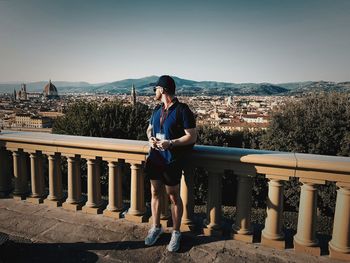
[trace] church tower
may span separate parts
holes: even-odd
[[[132,85],[131,96],[130,101],[131,99],[131,103],[134,107],[136,104],[136,91],[133,83]]]

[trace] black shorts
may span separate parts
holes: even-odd
[[[163,167],[159,167],[159,165],[157,165],[150,159],[147,160],[145,166],[144,173],[146,177],[147,178],[151,180],[158,180],[162,181],[162,183],[168,186],[174,186],[180,184],[181,179],[183,170],[185,165],[185,159],[181,158],[181,159],[174,160],[167,164]]]

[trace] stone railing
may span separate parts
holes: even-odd
[[[350,261],[350,158],[289,153],[208,146],[195,146],[190,165],[183,173],[181,184],[181,195],[184,205],[181,229],[185,232],[194,228],[193,167],[203,167],[209,172],[207,212],[207,224],[203,234],[210,235],[221,235],[221,214],[222,176],[225,170],[232,170],[237,177],[238,185],[237,196],[236,217],[231,238],[247,242],[253,242],[253,231],[251,227],[251,211],[253,178],[258,174],[263,174],[268,178],[267,215],[261,237],[261,243],[267,246],[284,249],[285,241],[282,229],[283,201],[283,182],[295,176],[302,183],[299,208],[297,232],[294,238],[294,250],[320,256],[320,250],[316,236],[316,213],[317,185],[325,184],[326,181],[336,182],[338,188],[332,238],[329,243],[330,257]],[[25,199],[30,202],[58,206],[62,205],[63,209],[80,210],[89,213],[99,213],[119,219],[123,211],[122,188],[123,164],[130,164],[131,174],[130,207],[125,215],[125,219],[144,223],[147,219],[145,214],[144,183],[142,168],[149,149],[147,142],[139,141],[20,132],[3,131],[0,135],[0,195],[12,194],[15,199]],[[100,178],[102,161],[108,162],[109,175],[108,204],[106,209],[102,201]],[[82,203],[80,162],[82,158],[87,160],[87,201]],[[67,157],[68,167],[68,187],[67,198],[63,197],[61,166],[61,156]],[[166,223],[169,217],[168,200],[164,194],[161,204],[161,220]],[[48,158],[49,191],[46,195],[43,172],[43,158]],[[28,154],[30,158],[30,170],[27,165]],[[12,176],[15,181],[12,187]]]

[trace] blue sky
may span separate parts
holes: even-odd
[[[350,55],[350,0],[324,0],[284,1],[279,0],[249,1],[164,1],[139,1],[25,0],[0,0],[0,81],[34,81],[51,79],[55,80],[84,81],[93,83],[104,82],[155,75],[168,74],[195,80],[210,80],[234,82],[270,82],[274,83],[312,80],[349,81]]]

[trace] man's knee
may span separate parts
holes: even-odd
[[[176,194],[169,194],[169,198],[171,202],[173,205],[177,205],[182,204],[181,198],[179,194],[178,193]]]
[[[151,181],[151,192],[152,198],[157,199],[159,199],[161,195],[164,190],[164,184],[163,186],[160,182],[156,181]]]
[[[159,199],[161,195],[162,191],[159,187],[158,189],[152,188],[151,191],[152,198],[157,199]]]

